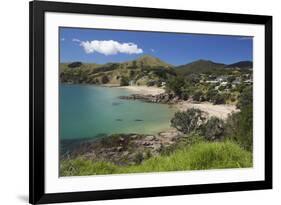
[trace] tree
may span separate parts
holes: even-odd
[[[215,95],[212,100],[214,104],[224,104],[225,103],[225,99],[224,95],[218,93],[218,94]]]
[[[252,106],[253,100],[253,90],[252,86],[249,86],[245,88],[242,92],[239,98],[239,103],[238,101],[237,107],[240,109],[242,109],[249,106]]]
[[[224,121],[216,117],[211,117],[202,127],[202,129],[204,136],[207,140],[215,140],[222,139],[224,134]]]
[[[145,84],[148,86],[154,86],[155,85],[155,81],[149,81]]]
[[[167,91],[169,92],[173,92],[175,95],[180,96],[181,96],[182,90],[185,84],[185,81],[183,77],[176,77],[171,79],[167,82],[166,87]]]
[[[120,82],[120,86],[128,86],[129,84],[129,79],[127,77],[123,76],[122,75]]]
[[[202,97],[203,95],[202,91],[196,91],[193,96],[193,100],[196,101],[202,101]]]
[[[184,100],[188,100],[191,95],[191,92],[189,90],[186,90],[182,91],[180,98]]]
[[[109,82],[109,78],[105,75],[103,76],[102,76],[101,80],[102,84],[105,84]]]
[[[231,83],[236,79],[236,77],[232,75],[233,76],[229,76],[227,79],[228,82]]]
[[[215,90],[211,88],[207,90],[209,91],[206,92],[206,100],[209,101],[214,98],[217,94],[218,92]]]
[[[226,136],[240,144],[244,149],[252,151],[253,141],[253,107],[251,106],[247,106],[242,109],[241,112],[235,113],[228,117],[225,128],[225,136]]]
[[[204,122],[206,118],[203,116],[203,112],[201,110],[192,108],[184,112],[176,112],[174,116],[171,120],[171,125],[181,132],[187,134],[193,131],[199,130],[199,129]]]

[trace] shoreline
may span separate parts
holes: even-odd
[[[72,144],[73,147],[66,148],[65,153],[61,153],[61,159],[67,159],[79,157],[90,160],[95,161],[102,161],[111,162],[117,165],[132,165],[136,163],[135,159],[140,156],[145,157],[157,156],[166,148],[178,143],[182,135],[182,133],[178,131],[174,128],[170,128],[160,132],[156,134],[139,134],[135,133],[127,134],[114,134],[98,139],[81,141],[76,144]]]
[[[127,89],[133,92],[134,92],[134,94],[152,95],[154,95],[152,96],[158,95],[166,92],[165,91],[163,88],[150,86],[119,86],[119,88]]]
[[[146,85],[139,86],[135,85],[121,86],[118,84],[79,84],[67,83],[63,83],[61,84],[70,85],[90,85],[99,87],[116,88],[126,89],[131,91],[134,92],[133,94],[153,95],[152,96],[158,95],[164,93],[166,93],[165,92],[164,88],[157,87],[153,86],[144,86]]]
[[[180,101],[173,105],[180,111],[185,111],[192,108],[199,109],[202,111],[207,113],[210,117],[212,116],[220,118],[224,120],[226,120],[229,114],[233,113],[241,111],[235,107],[237,106],[233,105],[227,104],[221,104],[215,105],[209,102],[203,102],[199,103],[184,101]]]

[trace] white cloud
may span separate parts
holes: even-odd
[[[80,39],[74,38],[71,40],[74,42],[79,42],[80,43],[82,41],[78,40]]]
[[[119,53],[132,54],[138,54],[143,53],[143,50],[133,43],[121,43],[117,41],[111,40],[105,40],[101,41],[97,40],[89,41],[77,41],[78,39],[74,40],[77,42],[80,42],[80,46],[82,46],[83,47],[85,52],[88,54],[96,52],[106,55],[115,55]]]

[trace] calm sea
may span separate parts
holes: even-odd
[[[128,90],[123,88],[111,88],[88,85],[68,85],[62,84],[60,87],[60,140],[73,139],[98,138],[97,137],[111,134],[124,133],[133,133],[154,134],[170,127],[170,121],[175,111],[167,105],[139,102],[141,101],[123,100],[117,98],[120,96],[129,95],[133,93]]]

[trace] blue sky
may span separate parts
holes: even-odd
[[[229,64],[245,60],[252,60],[253,56],[253,40],[251,37],[235,36],[209,35],[187,34],[172,33],[152,32],[138,32],[130,31],[108,30],[91,29],[69,28],[60,28],[60,62],[71,62],[76,61],[89,62],[101,64],[111,62],[122,62],[135,59],[145,54],[151,55],[157,57],[166,62],[175,65],[180,65],[201,59],[210,60],[221,63]]]

